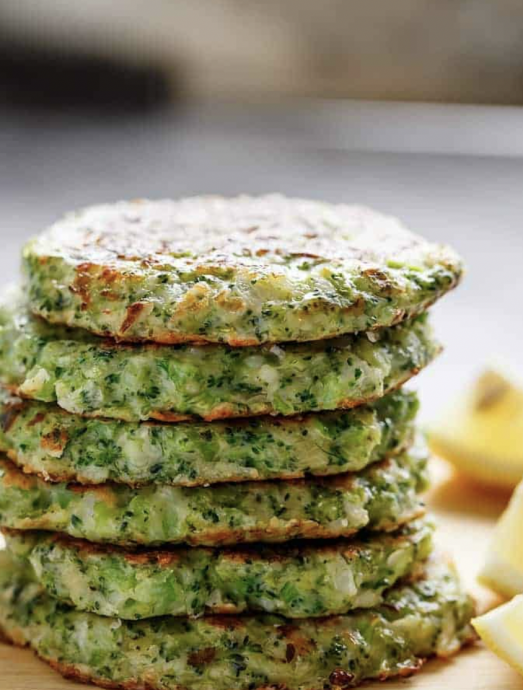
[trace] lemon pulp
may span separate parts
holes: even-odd
[[[523,482],[521,482],[514,493],[507,508],[499,520],[495,528],[493,538],[487,553],[486,561],[479,575],[479,580],[504,596],[510,597],[523,592],[523,541],[521,537],[521,527],[523,523]]]
[[[451,405],[429,431],[429,441],[433,452],[449,461],[461,471],[482,482],[500,487],[513,488],[523,476],[523,385],[517,383],[514,377],[500,370],[490,369],[484,372],[473,385]]]
[[[472,624],[485,643],[494,653],[507,662],[520,673],[523,674],[523,595],[519,595],[507,603],[479,617],[472,620]]]

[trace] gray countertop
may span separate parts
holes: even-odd
[[[395,106],[306,104],[300,107],[230,108],[223,106],[186,108],[148,118],[84,118],[60,116],[0,114],[0,202],[2,210],[0,268],[3,283],[17,278],[20,246],[27,237],[41,229],[66,210],[96,202],[141,196],[158,197],[211,193],[262,193],[276,191],[288,194],[367,204],[400,217],[410,228],[430,238],[452,243],[464,256],[469,270],[463,286],[434,309],[436,329],[447,348],[444,356],[419,378],[426,418],[444,405],[446,397],[462,387],[472,374],[492,359],[506,359],[523,369],[520,359],[523,340],[523,157],[523,112],[517,109],[445,108],[434,106]]]

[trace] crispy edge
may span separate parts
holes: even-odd
[[[267,404],[255,412],[237,412],[235,404],[224,402],[217,405],[209,412],[203,415],[180,413],[170,410],[152,410],[148,418],[141,420],[136,420],[124,417],[113,417],[125,421],[155,421],[172,423],[173,422],[198,421],[202,420],[208,422],[230,419],[256,417],[262,416],[299,417],[309,413],[321,411],[334,411],[332,410],[313,410],[286,415],[276,412],[272,406]],[[425,367],[414,367],[406,372],[394,385],[390,386],[382,393],[361,398],[345,398],[340,400],[337,405],[336,410],[348,410],[366,404],[371,403],[398,389],[419,373]],[[5,389],[12,395],[24,400],[38,400],[23,393],[18,384],[2,384]],[[90,418],[108,417],[106,412],[101,411],[81,412],[81,417]],[[120,348],[131,348],[129,344],[120,344],[114,341],[106,341],[102,344],[111,349]],[[442,351],[443,347],[435,342],[433,344],[434,354],[430,357],[429,362],[434,360]],[[163,347],[158,342],[148,343],[148,347],[153,349]]]
[[[350,471],[339,474],[327,475],[289,477],[287,483],[294,485],[303,485],[313,483],[315,479],[323,486],[333,486],[337,488],[349,489],[353,483],[357,480],[361,473],[371,469],[379,469],[386,470],[397,457],[407,450],[399,449],[398,451],[384,457],[380,460],[370,464],[358,471]],[[1,451],[0,452],[0,465],[5,467],[4,483],[8,485],[17,485],[21,488],[27,488],[30,479],[47,481],[46,477],[42,477],[41,473],[31,470],[25,471],[23,466],[16,459],[11,457],[11,451]],[[90,491],[97,494],[103,499],[103,497],[110,498],[110,489],[128,485],[112,480],[96,484],[73,481],[67,482],[70,490],[76,493],[84,493]],[[280,481],[275,478],[252,481],[258,489],[264,485],[273,486],[275,481]],[[235,485],[251,484],[251,479],[243,481],[232,481],[225,480],[218,483],[222,486],[228,484]],[[140,484],[136,486],[130,484],[129,488],[143,488]],[[203,485],[207,487],[209,482],[205,481]],[[144,486],[150,486],[150,482],[146,482]],[[114,502],[111,497],[110,502]]]
[[[37,471],[22,460],[13,448],[4,448],[0,452],[5,454],[16,466],[26,474],[35,475],[46,481],[57,483],[64,482],[92,485],[96,484],[93,480],[73,471],[54,472],[44,471]],[[215,482],[212,484],[253,482],[277,480],[287,481],[315,477],[323,477],[327,478],[333,476],[334,472],[318,472],[312,473],[296,472],[283,473],[266,478],[254,473],[248,477],[244,475],[233,475]],[[0,424],[4,424],[4,431],[8,432],[23,409],[26,401],[20,400],[15,402],[7,402],[1,407]],[[281,427],[291,427],[316,414],[312,412],[286,416],[265,416],[269,423]],[[407,436],[403,443],[398,445],[383,456],[382,461],[395,457],[405,451],[410,446],[410,441]],[[209,484],[209,479],[198,478],[193,481],[180,482],[169,484],[173,486],[192,487],[205,486]],[[119,481],[112,479],[113,482],[135,488],[147,485],[151,481]],[[242,424],[247,424],[255,415],[249,417],[235,417],[229,418],[229,422],[240,428]],[[54,404],[52,413],[62,417],[74,416],[70,412]],[[26,426],[31,426],[45,419],[45,413],[39,412]],[[164,426],[159,420],[148,420],[140,423],[147,426]],[[65,429],[60,429],[61,448],[68,441]],[[81,414],[76,416],[86,419],[99,419],[101,424],[108,421],[102,418]],[[53,443],[45,441],[48,437],[43,436],[41,445],[52,449],[56,447]],[[332,414],[349,410],[349,409],[323,411],[322,414]],[[401,384],[388,391],[386,395],[400,388]],[[108,420],[116,423],[122,420]],[[201,420],[190,419],[196,423]],[[37,402],[32,399],[26,402]],[[124,422],[132,424],[137,422]],[[57,424],[56,429],[61,428]]]
[[[332,539],[351,536],[361,530],[357,528],[332,530],[312,520],[291,519],[282,527],[278,518],[272,517],[264,527],[245,529],[230,529],[219,527],[203,531],[198,535],[190,535],[182,542],[194,546],[216,546],[259,541],[277,542],[289,538],[298,537],[302,539]],[[37,476],[25,474],[8,459],[4,464],[5,468],[2,483],[24,489],[30,489]],[[379,527],[380,531],[392,531],[425,514],[425,507],[421,500],[418,505],[391,522],[381,521]],[[95,493],[100,501],[115,502],[111,491],[112,483],[89,486],[73,483],[68,488],[76,493]],[[27,518],[19,520],[20,530],[54,530],[47,526],[45,518]],[[348,488],[356,477],[354,472],[317,481],[331,483],[338,487]],[[146,543],[135,539],[115,542],[117,546],[126,546],[142,545]],[[392,460],[383,460],[381,465],[386,466]],[[308,480],[299,479],[294,481],[301,484]],[[257,487],[263,486],[263,482],[257,482]]]
[[[226,344],[232,347],[246,347],[276,344],[276,341],[267,340],[250,337],[243,337],[232,334],[222,338],[211,338],[197,334],[186,334],[172,331],[168,329],[156,329],[154,337],[148,338],[128,335],[127,332],[147,306],[147,302],[135,302],[126,308],[126,315],[118,331],[111,331],[110,336],[118,343],[145,343],[149,342],[165,345],[190,344]],[[82,312],[88,310],[91,300],[90,285],[92,269],[102,269],[101,276],[108,285],[106,298],[111,299],[110,286],[119,280],[121,272],[116,269],[85,262],[77,267],[75,279],[69,290],[81,300],[79,307]],[[409,308],[396,308],[389,322],[376,325],[364,330],[368,331],[394,326],[408,319],[413,318],[427,310],[441,297],[449,293],[461,283],[464,269],[460,268],[459,272],[453,272],[453,279],[445,291],[415,307]],[[56,325],[75,325],[53,313],[45,312],[45,320]],[[326,333],[313,337],[307,336],[307,341],[318,341],[330,337],[353,333],[353,331]],[[102,337],[107,337],[109,332],[94,328],[88,328],[89,332]],[[43,310],[31,309],[34,316],[44,316]],[[342,309],[343,312],[354,311],[357,304]],[[131,276],[126,275],[126,281]],[[136,277],[130,278],[136,282]]]
[[[335,539],[345,537],[350,537],[361,530],[357,528],[332,530],[321,526],[311,521],[292,520],[283,528],[273,525],[252,529],[244,530],[218,529],[202,531],[198,536],[188,536],[184,541],[170,543],[174,544],[186,544],[190,546],[206,546],[211,548],[223,545],[243,544],[255,542],[267,542],[276,544],[292,538],[307,539]],[[386,532],[391,532],[413,520],[422,517],[425,513],[425,508],[421,503],[417,507],[399,517],[397,521],[380,523],[379,530]],[[27,518],[19,521],[19,529],[23,530],[52,531],[54,527],[48,525],[45,520]],[[155,546],[138,539],[129,539],[112,542],[115,546],[126,547]],[[102,544],[106,542],[96,542]]]
[[[265,416],[278,416],[276,412],[270,405],[266,405],[258,411],[249,413],[244,412],[240,413],[235,412],[235,406],[229,403],[221,403],[206,415],[190,415],[167,411],[152,411],[147,419],[156,421],[165,422],[204,421],[209,422],[221,420]],[[398,389],[421,371],[421,367],[415,367],[407,372],[393,385],[388,387],[383,393],[357,399],[347,398],[340,400],[336,409],[341,410],[348,410],[366,404],[371,403]],[[84,412],[80,415],[86,418],[92,418],[107,417],[107,414],[102,411],[88,413]],[[21,398],[35,400],[20,392],[19,388],[10,386],[9,390]],[[290,418],[302,416],[307,413],[300,412],[287,415],[278,415]],[[442,346],[435,346],[434,359],[442,350]],[[308,413],[317,412],[329,412],[334,410],[320,410],[310,410]],[[141,421],[120,417],[114,417],[123,421]]]
[[[368,543],[355,540],[328,541],[327,543],[313,544],[306,541],[297,543],[280,545],[255,544],[217,550],[206,546],[199,547],[199,551],[212,555],[218,555],[227,560],[240,563],[251,561],[265,561],[269,563],[280,563],[312,555],[321,556],[340,555],[347,558],[357,557],[360,550],[369,547]],[[60,533],[46,533],[39,542],[54,543],[65,548],[70,548],[78,552],[81,559],[90,555],[101,556],[112,554],[121,557],[131,564],[139,566],[151,564],[166,568],[176,563],[185,555],[194,551],[182,545],[169,548],[145,547],[131,550],[116,544],[104,544],[92,542]],[[415,543],[414,537],[416,533],[401,533],[395,534],[389,532],[379,536],[389,538],[389,548],[396,548],[401,545]],[[1,527],[0,532],[7,536],[24,536],[25,530]]]
[[[258,473],[247,476],[238,474],[229,476],[210,483],[208,479],[202,478],[166,484],[175,487],[196,488],[210,485],[215,486],[229,483],[238,484],[249,482],[284,481],[291,481],[303,479],[320,478],[327,478],[337,476],[334,472],[317,472],[313,473],[299,472],[284,472],[268,477],[262,477]],[[106,481],[95,482],[91,479],[72,471],[55,472],[45,470],[37,471],[28,464],[19,458],[13,448],[2,451],[24,474],[32,475],[53,483],[76,483],[86,486],[94,486],[105,483]],[[136,481],[127,481],[112,479],[112,482],[133,488],[139,488],[151,484],[150,480]],[[384,456],[382,460],[388,460],[397,456],[406,450],[409,445],[407,439],[404,444],[400,444]],[[370,465],[365,465],[362,470],[366,469]]]

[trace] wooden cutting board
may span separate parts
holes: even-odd
[[[508,496],[504,494],[494,493],[470,484],[455,476],[443,461],[433,460],[434,487],[427,497],[427,502],[437,521],[439,545],[454,556],[466,585],[476,598],[479,610],[484,611],[500,602],[498,598],[475,582],[475,576],[482,562],[493,525],[506,504]],[[367,690],[523,690],[523,679],[479,643],[448,661],[429,661],[420,673],[409,679],[364,685]],[[73,690],[79,686],[62,678],[37,659],[30,651],[17,649],[0,644],[0,690]]]

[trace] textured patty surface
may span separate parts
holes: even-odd
[[[226,342],[234,346],[287,341],[310,341],[392,324],[420,312],[458,283],[462,272],[461,260],[450,248],[429,243],[403,228],[396,220],[363,208],[270,196],[259,198],[233,198],[203,197],[176,201],[134,201],[89,208],[66,217],[27,245],[23,254],[32,310],[52,322],[83,327],[91,331],[124,340],[149,340],[166,343],[190,341]]]
[[[0,311],[0,375],[4,383],[15,389],[22,397],[55,403],[69,412],[90,416],[101,416],[132,421],[154,419],[176,421],[199,416],[209,421],[229,417],[273,414],[288,415],[353,407],[380,397],[404,382],[430,362],[439,350],[425,315],[390,329],[314,343],[246,348],[233,348],[223,345],[192,346],[138,345],[119,346],[89,335],[84,331],[53,327],[40,320],[29,317],[14,295],[5,299]]]
[[[279,614],[289,618],[303,618],[345,613],[356,608],[370,608],[382,603],[384,590],[415,570],[430,554],[432,543],[432,526],[422,522],[416,522],[393,534],[367,536],[362,540],[321,543],[235,549],[177,548],[166,551],[151,550],[131,552],[40,532],[6,532],[5,536],[11,555],[28,568],[31,576],[44,587],[48,594],[80,610],[131,620],[165,615],[196,616],[203,614],[234,614],[259,611]]]
[[[23,473],[8,461],[0,461],[0,526],[16,529],[40,529],[60,532],[91,541],[125,545],[130,544],[157,545],[164,543],[182,543],[212,545],[259,541],[283,541],[293,538],[331,538],[350,535],[365,527],[391,530],[421,514],[423,510],[418,495],[426,486],[426,455],[419,450],[371,466],[360,473],[318,479],[268,482],[251,482],[191,488],[156,485],[135,488],[114,484],[105,484],[92,487],[74,484],[50,483]]]
[[[429,565],[423,579],[388,591],[383,605],[371,610],[360,610],[341,616],[290,622],[275,615],[210,617],[193,620],[170,617],[131,622],[112,619],[74,610],[42,593],[38,585],[25,582],[22,576],[9,568],[3,556],[0,566],[0,625],[8,637],[19,645],[29,645],[43,658],[65,675],[110,687],[146,690],[340,690],[354,686],[365,679],[404,676],[418,670],[425,658],[435,655],[446,657],[474,638],[469,622],[473,612],[472,601],[462,590],[452,567],[440,560]]]
[[[266,417],[207,423],[136,423],[85,417],[67,413],[57,406],[38,402],[6,401],[0,413],[0,448],[16,463],[28,472],[55,480],[94,484],[111,481],[133,485],[147,483],[193,486],[229,481],[299,478],[308,475],[320,476],[360,470],[370,463],[396,454],[407,447],[412,439],[418,402],[415,394],[397,390],[370,406],[363,406],[350,410],[288,418]]]

